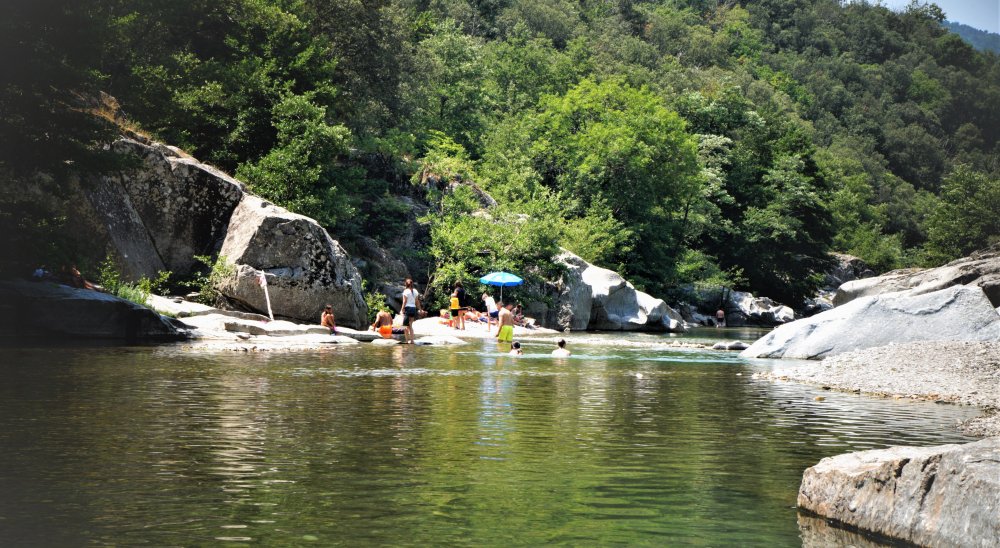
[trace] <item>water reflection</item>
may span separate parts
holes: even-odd
[[[225,540],[279,544],[626,544],[797,545],[820,527],[797,521],[793,507],[801,471],[827,455],[900,443],[943,443],[963,440],[952,424],[976,413],[969,408],[877,400],[797,385],[756,382],[750,375],[763,365],[744,362],[733,354],[673,349],[663,344],[672,338],[647,335],[571,337],[574,358],[558,362],[547,355],[551,341],[525,341],[525,355],[513,359],[488,342],[459,348],[343,347],[320,352],[259,354],[196,353],[176,347],[141,349],[13,350],[0,373],[0,535],[0,544],[209,544]]]

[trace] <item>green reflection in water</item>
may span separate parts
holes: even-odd
[[[800,545],[803,539],[794,505],[801,472],[824,456],[894,444],[961,442],[953,423],[977,413],[969,408],[875,400],[854,395],[822,392],[813,388],[755,381],[750,376],[767,362],[748,363],[732,354],[670,349],[671,338],[651,335],[589,335],[570,338],[574,356],[563,361],[550,358],[551,341],[525,341],[526,356],[511,358],[485,342],[454,348],[336,347],[321,352],[248,354],[195,352],[176,346],[149,348],[7,349],[0,375],[0,544],[211,544],[229,541],[287,545],[535,545],[545,543],[573,545]]]

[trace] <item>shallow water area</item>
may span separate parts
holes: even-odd
[[[800,518],[793,506],[802,471],[827,455],[898,444],[932,444],[968,441],[953,426],[979,413],[975,408],[876,399],[800,385],[753,380],[752,373],[774,366],[769,362],[743,360],[733,353],[670,346],[674,341],[751,340],[761,333],[727,328],[677,335],[584,333],[524,339],[524,356],[512,356],[490,340],[452,347],[351,345],[306,352],[199,352],[180,344],[151,347],[6,347],[0,375],[0,545],[126,544],[181,545],[255,543],[289,545],[609,545],[720,545],[797,546],[824,537],[821,524]],[[549,354],[562,336],[574,355],[556,359]]]

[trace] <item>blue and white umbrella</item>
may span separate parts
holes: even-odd
[[[501,271],[490,273],[480,278],[479,282],[485,285],[498,286],[501,288],[501,303],[503,299],[502,295],[503,287],[511,287],[523,284],[523,279],[511,273]]]

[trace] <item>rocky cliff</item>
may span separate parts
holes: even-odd
[[[338,322],[351,328],[366,325],[366,308],[361,291],[361,277],[342,247],[314,220],[292,213],[248,193],[243,184],[214,168],[201,163],[173,147],[132,139],[121,139],[112,145],[116,151],[138,157],[138,167],[96,178],[81,185],[91,209],[90,216],[106,229],[101,234],[118,257],[127,278],[152,277],[159,269],[187,275],[196,265],[195,255],[223,255],[235,272],[218,287],[232,304],[263,313],[267,311],[262,290],[256,282],[255,273],[266,272],[274,315],[316,323],[324,303],[334,304]]]

